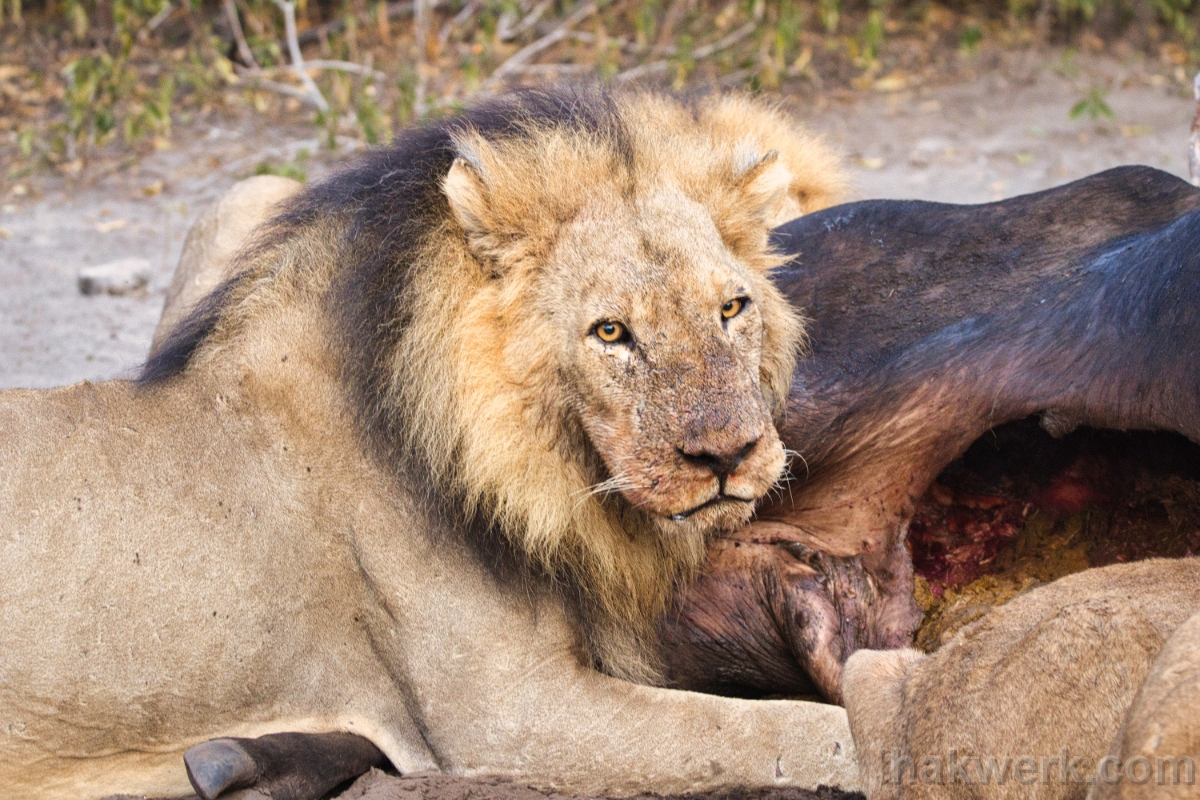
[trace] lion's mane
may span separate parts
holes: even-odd
[[[834,201],[843,186],[835,158],[819,141],[797,132],[778,113],[744,100],[716,98],[687,105],[654,95],[567,90],[521,92],[484,103],[458,116],[406,131],[388,148],[369,154],[357,166],[298,194],[242,254],[237,275],[217,289],[185,320],[143,369],[142,384],[164,381],[253,330],[252,322],[307,297],[321,309],[366,445],[426,507],[439,528],[464,532],[488,562],[514,562],[551,578],[582,615],[583,645],[610,674],[646,681],[655,679],[654,625],[677,591],[703,562],[707,541],[701,536],[663,537],[645,515],[619,498],[588,491],[606,477],[602,463],[569,410],[570,379],[559,374],[544,331],[535,271],[513,265],[535,263],[554,244],[556,232],[586,203],[607,196],[618,203],[670,181],[708,209],[727,247],[754,269],[765,334],[760,382],[769,405],[782,413],[803,328],[797,316],[766,276],[779,259],[770,249],[763,215],[730,189],[730,177],[769,150],[779,150],[793,177],[784,214],[815,210]],[[491,186],[491,225],[485,234],[468,232],[449,206],[443,183],[456,157],[486,166]],[[512,270],[507,282],[492,278]]]

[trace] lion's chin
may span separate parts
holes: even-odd
[[[715,532],[727,532],[740,529],[750,522],[755,506],[755,502],[733,499],[722,499],[686,512],[669,515],[655,515],[655,521],[658,527],[664,534],[673,536],[684,535],[704,535]]]

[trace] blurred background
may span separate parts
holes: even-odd
[[[514,86],[573,80],[660,86],[683,91],[742,90],[764,94],[841,150],[854,177],[854,197],[909,197],[952,202],[984,202],[1056,185],[1118,164],[1145,163],[1186,177],[1188,130],[1196,108],[1191,82],[1200,64],[1200,0],[312,0],[0,0],[0,386],[46,386],[129,375],[143,357],[187,229],[204,205],[248,174],[274,174],[314,181],[365,147],[386,143],[396,130],[424,118],[450,114],[473,98]],[[116,264],[130,274],[90,295],[80,292],[81,271]]]

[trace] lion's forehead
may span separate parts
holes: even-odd
[[[557,294],[564,288],[584,306],[593,306],[597,312],[607,307],[614,313],[663,313],[672,309],[687,315],[737,294],[749,293],[752,282],[749,272],[725,245],[705,208],[677,194],[667,195],[656,202],[588,207],[563,227],[550,254],[547,273]]]

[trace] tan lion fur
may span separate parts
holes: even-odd
[[[1200,796],[1200,678],[1200,613],[1196,613],[1175,630],[1155,660],[1130,709],[1108,755],[1108,761],[1102,764],[1088,800],[1180,800]]]
[[[189,231],[179,263],[165,294],[163,311],[152,339],[151,353],[155,353],[159,346],[197,304],[223,281],[231,277],[237,251],[243,247],[254,229],[268,218],[280,202],[295,194],[302,186],[299,181],[274,175],[257,175],[238,182],[224,195],[202,212]]]
[[[1200,559],[1176,560],[1153,560],[1084,571],[1031,591],[990,612],[928,656],[912,650],[857,652],[847,662],[842,686],[867,798],[1081,798],[1164,642],[1200,607]],[[951,764],[991,758],[1011,766],[1007,781],[983,782],[980,761],[965,766],[966,773],[951,772]],[[1024,756],[1035,760],[1037,778],[1026,785],[1016,781],[1016,762]],[[1075,765],[1078,780],[1060,764],[1064,751]]]
[[[749,159],[746,146],[697,123],[696,111],[648,95],[615,97],[611,113],[625,135],[608,137],[601,126],[546,125],[506,137],[453,127],[456,154],[409,217],[391,215],[387,191],[416,161],[379,154],[345,178],[301,192],[236,262],[237,275],[214,291],[163,341],[143,380],[0,394],[0,721],[0,784],[21,797],[80,799],[119,791],[165,796],[188,791],[179,754],[204,738],[343,729],[369,737],[402,772],[433,768],[460,775],[501,774],[535,785],[586,793],[678,792],[744,785],[854,785],[853,751],[842,710],[790,701],[751,702],[639,686],[598,673],[653,678],[646,628],[702,556],[705,536],[744,520],[750,503],[722,502],[677,522],[662,515],[689,508],[712,492],[712,475],[681,461],[676,447],[719,448],[758,437],[750,454],[726,479],[730,490],[757,497],[775,482],[783,459],[771,419],[785,397],[801,325],[768,281],[767,227],[796,182],[768,141]],[[630,321],[640,352],[606,349],[588,331],[605,314]],[[487,534],[494,532],[532,567],[522,584],[493,569]],[[722,324],[718,311],[735,290],[753,299],[745,312]]]

